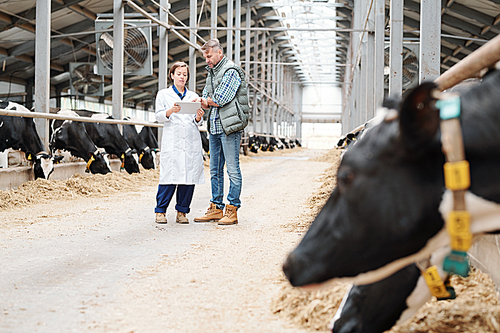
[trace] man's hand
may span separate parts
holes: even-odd
[[[207,100],[208,105],[211,106],[215,107],[219,107],[219,105],[214,102],[211,97],[208,97]]]

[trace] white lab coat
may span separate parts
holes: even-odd
[[[203,119],[197,123],[195,119],[196,115],[192,114],[188,114],[172,113],[168,119],[165,112],[172,107],[175,102],[181,101],[180,97],[175,93],[172,87],[158,91],[156,99],[156,120],[161,123],[164,123],[160,157],[160,175],[159,184],[163,185],[172,184],[205,184],[204,174],[203,153],[201,139],[198,127],[202,124]],[[199,96],[195,93],[188,90],[185,97],[182,101],[191,101]]]

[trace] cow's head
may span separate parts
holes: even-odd
[[[122,167],[130,174],[134,173],[138,173],[140,172],[139,168],[137,152],[136,151],[129,148],[126,152],[121,155],[120,158],[122,162]]]
[[[45,179],[49,179],[49,177],[54,170],[54,163],[59,163],[63,158],[63,156],[52,156],[44,152],[42,152],[35,154],[28,152],[26,155],[32,166],[35,178],[36,179],[41,178]]]
[[[154,151],[148,147],[147,148],[143,150],[139,156],[139,161],[144,168],[147,169],[155,169],[156,161],[155,162],[156,156],[156,155]]]
[[[89,153],[89,158],[90,158],[87,163],[88,170],[93,174],[105,174],[110,173],[112,172],[110,166],[108,155],[97,150],[97,151],[93,153]]]
[[[373,127],[345,154],[337,172],[337,186],[296,249],[290,253],[283,267],[285,274],[293,286],[301,286],[321,282],[338,277],[351,277],[380,268],[395,260],[418,252],[443,226],[443,220],[438,210],[443,192],[442,166],[444,162],[438,133],[439,125],[439,113],[435,106],[433,91],[436,86],[432,83],[424,83],[409,94],[398,113],[391,111],[382,123]]]

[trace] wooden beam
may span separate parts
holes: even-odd
[[[69,6],[69,8],[82,15],[90,19],[91,20],[95,21],[97,17],[97,15],[91,11],[87,9],[75,4],[76,5]]]
[[[12,20],[11,16],[5,13],[1,12],[0,13],[0,21],[2,21],[9,24],[12,24]]]

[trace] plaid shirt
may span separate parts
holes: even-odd
[[[219,86],[217,86],[211,99],[219,106],[223,106],[230,102],[234,99],[239,88],[241,84],[241,79],[238,73],[235,69],[229,69],[224,75]],[[220,119],[219,114],[219,107],[212,107],[212,111],[210,114],[210,133],[214,135],[224,133]],[[202,93],[202,97],[206,99],[208,95],[207,87],[205,86]]]

